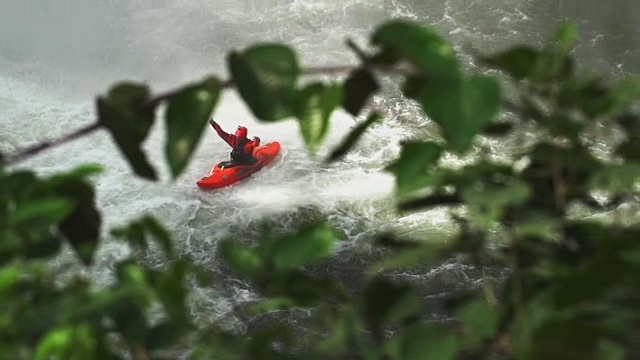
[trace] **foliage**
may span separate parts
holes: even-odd
[[[385,169],[395,175],[399,210],[420,211],[439,205],[458,210],[459,233],[445,245],[403,240],[391,234],[380,244],[390,246],[391,256],[373,267],[362,294],[350,294],[336,279],[311,277],[304,267],[331,254],[337,234],[325,224],[310,224],[295,234],[265,237],[257,246],[230,239],[219,245],[220,254],[233,270],[252,283],[265,299],[250,309],[255,314],[286,308],[311,308],[316,330],[301,338],[282,324],[254,334],[237,334],[216,327],[196,329],[186,305],[189,277],[204,278],[202,270],[175,252],[169,232],[147,215],[110,232],[143,252],[154,239],[168,255],[163,269],[150,268],[134,257],[115,264],[115,280],[108,287],[97,289],[81,274],[62,282],[49,272],[47,262],[69,244],[87,266],[101,241],[101,213],[96,207],[90,177],[100,169],[89,166],[48,177],[38,177],[34,172],[0,167],[0,354],[11,354],[12,359],[141,359],[162,358],[166,350],[189,348],[191,359],[254,358],[460,359],[465,358],[570,359],[621,359],[637,356],[640,318],[637,275],[640,269],[640,226],[578,217],[570,210],[579,205],[597,212],[637,200],[640,171],[640,118],[630,108],[640,96],[640,82],[635,78],[612,84],[598,77],[577,72],[569,52],[577,30],[569,23],[560,28],[546,46],[539,48],[522,45],[477,58],[485,67],[500,71],[505,78],[464,73],[452,48],[433,28],[406,21],[390,21],[373,32],[370,53],[357,49],[361,62],[342,83],[298,85],[301,70],[295,52],[283,44],[259,44],[228,56],[228,65],[239,92],[257,119],[270,122],[296,116],[309,151],[314,151],[326,136],[331,113],[339,106],[355,116],[366,113],[368,99],[379,91],[377,72],[401,73],[403,94],[419,103],[424,113],[442,128],[443,141],[415,140],[403,143],[400,156]],[[158,178],[141,147],[154,121],[157,108],[166,102],[166,158],[174,179],[184,171],[224,85],[213,76],[155,99],[145,85],[123,82],[96,101],[100,127],[108,129],[136,174],[153,181]],[[414,287],[387,280],[383,270],[443,260],[455,254],[487,257],[511,269],[496,304],[481,293],[455,302],[456,324],[446,325],[423,321],[426,310]],[[446,154],[465,156],[487,136],[505,140],[522,129],[534,127],[542,134],[524,152],[499,163],[487,156],[477,157],[458,169],[447,167],[442,160]],[[588,130],[598,124],[619,128],[626,136],[608,156],[595,156],[589,145]],[[371,125],[385,120],[373,112],[331,154],[328,161],[338,161]],[[497,246],[487,240],[497,228],[505,240]],[[150,321],[150,309],[159,306],[164,310],[161,319]]]

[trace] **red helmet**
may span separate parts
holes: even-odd
[[[248,132],[246,127],[238,125],[236,132],[235,130],[235,135],[241,137],[246,137]]]

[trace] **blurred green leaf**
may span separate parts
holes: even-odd
[[[111,88],[107,96],[99,97],[97,101],[97,108],[100,124],[108,130],[137,175],[150,180],[157,180],[156,172],[149,163],[141,147],[149,132],[154,119],[154,108],[149,105],[150,95],[147,86],[131,83],[120,83]]]
[[[336,108],[340,105],[342,98],[342,88],[335,84],[327,86],[320,83],[314,83],[301,90],[297,93],[295,105],[295,112],[299,122],[302,136],[308,148],[311,152],[315,152],[316,148],[319,146],[326,135],[329,128],[331,115]]]
[[[168,107],[165,115],[167,134],[165,146],[165,154],[174,179],[181,174],[185,168],[199,141],[209,118],[218,101],[221,89],[221,85],[218,79],[214,77],[209,77],[203,81],[183,88],[168,99]]]
[[[381,271],[388,270],[407,268],[438,259],[442,256],[443,251],[447,247],[439,245],[422,245],[419,247],[398,252],[370,266],[368,272],[371,275],[375,275]]]
[[[188,313],[186,307],[186,298],[187,290],[185,277],[189,268],[189,263],[182,258],[171,263],[166,271],[157,272],[153,272],[151,278],[151,282],[156,291],[157,296],[163,304],[167,312],[176,326],[180,325],[185,326],[189,324]]]
[[[112,229],[110,233],[114,236],[126,240],[130,244],[142,250],[146,250],[148,247],[148,238],[155,239],[166,253],[169,255],[173,254],[173,245],[170,234],[168,232],[153,216],[145,215],[140,219],[133,221],[125,226]]]
[[[145,345],[148,350],[153,351],[170,348],[183,339],[188,332],[188,329],[182,324],[168,320],[161,322],[150,329]]]
[[[627,162],[623,164],[614,164],[606,165],[597,171],[593,172],[590,182],[593,189],[605,190],[615,193],[625,191],[632,191],[640,182],[640,163]]]
[[[599,340],[598,343],[598,360],[624,360],[627,354],[626,349],[621,345],[611,341],[605,340]]]
[[[421,101],[424,112],[433,120],[441,126],[452,150],[459,153],[464,153],[471,144],[474,136],[480,132],[484,126],[491,122],[500,109],[501,103],[501,90],[499,84],[494,78],[481,75],[476,75],[469,79],[461,79],[433,82],[425,85]]]
[[[461,194],[466,203],[470,207],[472,211],[485,220],[490,222],[499,220],[510,205],[522,205],[531,195],[531,190],[526,182],[518,180],[514,180],[513,182],[502,185],[485,184],[481,186],[474,186],[463,189]]]
[[[266,329],[259,331],[250,339],[248,349],[249,355],[248,359],[274,360],[287,359],[285,350],[290,342],[291,336],[291,330],[285,325],[278,324]]]
[[[439,178],[437,175],[434,182],[434,175],[443,173],[429,173],[429,168],[437,163],[443,151],[441,147],[435,143],[430,141],[412,141],[408,142],[403,142],[399,158],[384,169],[391,172],[396,176],[396,195],[401,196],[429,185],[436,185]]]
[[[565,107],[575,107],[581,111],[589,118],[595,118],[610,113],[614,109],[616,98],[611,92],[609,87],[602,78],[596,75],[584,75],[586,76],[575,77],[571,78],[562,84],[558,98],[558,104]]]
[[[514,227],[514,234],[520,237],[525,237],[529,236],[541,238],[550,241],[556,241],[560,239],[561,229],[561,219],[549,216],[543,213],[538,213],[532,212],[526,215],[524,214],[520,215],[517,222]]]
[[[27,202],[20,203],[18,207],[9,214],[9,222],[14,226],[23,226],[33,228],[48,230],[50,226],[56,224],[64,219],[71,213],[75,206],[74,200],[63,197],[35,199]]]
[[[383,116],[376,112],[369,115],[366,121],[360,123],[354,127],[344,139],[342,143],[336,148],[332,151],[327,160],[329,162],[335,161],[339,159],[351,149],[369,127],[376,123]]]
[[[579,360],[600,359],[600,355],[597,350],[598,340],[604,336],[596,322],[587,321],[567,320],[556,318],[544,323],[538,330],[533,337],[531,345],[526,352],[518,352],[519,357],[526,360],[530,359],[569,360]]]
[[[282,270],[271,275],[266,281],[267,286],[266,295],[270,297],[279,297],[284,296],[294,301],[294,304],[299,307],[305,307],[316,306],[320,302],[324,300],[344,297],[344,291],[334,278],[311,276],[299,270],[293,269],[291,270]]]
[[[350,73],[343,86],[344,92],[342,100],[342,107],[349,113],[354,116],[357,116],[367,103],[373,94],[375,94],[379,89],[379,85],[371,71],[365,68],[357,68]]]
[[[317,348],[324,354],[330,358],[338,358],[339,354],[344,354],[351,350],[356,346],[358,339],[357,337],[361,330],[362,326],[355,310],[351,306],[346,306],[334,312],[328,311],[324,317],[328,330],[328,336],[317,343]]]
[[[492,67],[505,71],[517,80],[521,80],[533,76],[538,70],[539,65],[541,62],[542,55],[539,51],[527,46],[515,46],[507,50],[490,56],[488,56],[481,58],[482,61]]]
[[[455,337],[441,325],[433,323],[419,323],[413,325],[392,339],[389,345],[389,349],[392,354],[392,359],[403,360],[421,360],[425,359],[434,360],[454,360],[459,350],[459,345]]]
[[[17,282],[21,274],[21,269],[16,266],[9,266],[11,265],[1,268],[0,269],[0,298],[1,298],[8,294],[12,289]]]
[[[94,333],[88,324],[79,324],[81,325],[61,327],[50,331],[40,342],[35,351],[34,360],[43,360],[50,359],[51,357],[63,359],[94,359],[97,343]]]
[[[493,308],[490,307],[484,300],[478,299],[466,304],[457,311],[458,318],[464,323],[464,340],[467,344],[472,346],[480,344],[480,343],[493,337],[497,330],[498,324],[498,317]]]
[[[224,240],[219,246],[220,253],[229,266],[242,275],[250,279],[254,280],[261,275],[264,262],[262,258],[256,249],[247,245],[231,240]]]
[[[66,238],[72,246],[82,261],[87,265],[92,263],[94,253],[98,246],[101,226],[101,216],[96,206],[94,190],[92,186],[83,180],[73,179],[58,185],[56,189],[54,190],[56,194],[66,196],[75,200],[76,205],[72,213],[67,216],[58,226],[59,230]]]
[[[198,285],[201,287],[211,287],[214,283],[214,279],[211,273],[212,272],[202,265],[191,263],[191,271],[195,277]]]
[[[577,39],[578,35],[578,30],[576,26],[573,22],[565,22],[555,31],[553,37],[557,44],[558,51],[563,57],[569,54],[571,50],[571,47]]]
[[[250,306],[248,312],[253,316],[272,311],[276,310],[287,309],[295,306],[297,304],[292,299],[288,297],[281,296],[260,301]]]
[[[142,250],[146,250],[148,247],[148,243],[145,234],[144,228],[141,223],[136,221],[131,223],[124,227],[115,228],[110,231],[111,235],[115,236],[115,237],[124,239],[131,245]]]
[[[99,164],[82,164],[65,173],[55,175],[50,178],[50,182],[54,182],[56,178],[61,177],[66,180],[68,177],[77,178],[85,178],[94,175],[102,173],[104,169],[103,165]]]
[[[34,192],[38,182],[36,175],[32,172],[23,170],[19,170],[8,174],[6,176],[0,177],[0,200],[5,199],[19,199],[24,197],[28,197]]]
[[[632,74],[621,80],[613,86],[612,91],[613,102],[611,110],[608,114],[613,115],[618,112],[624,110],[632,105],[640,99],[640,75]]]
[[[388,48],[393,49],[394,53],[413,64],[421,70],[428,73],[433,76],[442,77],[458,78],[461,74],[459,62],[455,54],[451,45],[444,40],[435,28],[422,25],[416,22],[411,22],[403,20],[392,20],[379,27],[374,33],[371,38],[372,44],[382,46]]]
[[[240,94],[256,117],[261,120],[270,121],[277,121],[294,115],[294,109],[295,87],[300,71],[296,55],[292,49],[280,44],[263,44],[253,46],[242,53],[232,52],[228,57],[227,62],[234,81]]]
[[[170,234],[168,232],[154,217],[148,216],[144,216],[141,221],[145,228],[158,242],[165,252],[169,255],[173,254],[173,245]]]
[[[378,276],[368,282],[363,295],[364,301],[363,313],[371,329],[375,333],[381,334],[384,327],[396,325],[416,317],[420,312],[420,302],[414,288],[406,284],[398,284],[385,279],[381,276]]]
[[[276,239],[268,248],[268,254],[263,254],[263,256],[269,256],[275,268],[284,270],[295,266],[307,264],[325,257],[331,254],[337,237],[333,229],[325,223],[309,226],[300,230],[297,234]]]
[[[36,234],[35,238],[30,239],[29,243],[25,243],[23,237],[23,246],[22,253],[25,257],[33,259],[36,258],[44,258],[51,257],[57,254],[60,250],[62,246],[60,239],[53,234]]]

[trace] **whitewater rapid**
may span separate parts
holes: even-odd
[[[148,83],[155,94],[216,73],[222,80],[228,77],[224,60],[227,52],[259,42],[274,41],[290,44],[298,53],[303,67],[356,64],[356,58],[344,44],[349,37],[364,47],[372,30],[387,19],[401,17],[437,26],[459,51],[468,70],[476,67],[465,51],[471,46],[484,51],[496,50],[518,42],[542,43],[561,19],[556,6],[547,1],[523,0],[472,2],[460,0],[401,1],[397,0],[267,1],[250,0],[110,1],[108,6],[99,1],[59,0],[54,7],[46,0],[37,1],[5,0],[0,6],[0,150],[8,153],[48,139],[58,138],[95,121],[94,98],[115,82],[126,79]],[[246,181],[218,192],[202,192],[194,184],[215,162],[228,158],[229,147],[208,127],[188,167],[176,181],[170,180],[163,156],[164,127],[158,120],[143,147],[162,178],[156,183],[136,178],[107,133],[102,131],[64,145],[15,166],[31,168],[43,175],[69,170],[85,162],[102,164],[105,172],[94,178],[97,202],[104,220],[102,243],[93,267],[84,270],[102,287],[110,282],[114,263],[131,255],[131,249],[110,237],[107,230],[148,213],[156,217],[172,232],[179,252],[208,268],[217,284],[212,291],[193,286],[191,305],[200,323],[218,321],[240,329],[248,325],[235,311],[233,305],[256,298],[251,286],[228,271],[215,257],[218,241],[232,235],[251,243],[259,240],[258,227],[265,222],[283,234],[310,220],[325,218],[339,230],[341,240],[324,271],[341,275],[347,284],[357,288],[359,276],[375,258],[371,243],[376,234],[391,230],[436,241],[454,231],[442,210],[413,215],[397,214],[393,204],[394,178],[382,169],[399,154],[399,141],[432,131],[434,125],[416,111],[416,105],[395,95],[390,100],[376,99],[386,110],[384,121],[367,132],[357,147],[341,161],[327,166],[321,161],[358,120],[339,110],[334,114],[326,141],[315,157],[307,154],[294,119],[271,124],[257,122],[233,90],[227,90],[212,116],[228,131],[241,123],[264,142],[280,141],[283,150],[274,163]],[[453,260],[397,277],[420,285],[424,296],[433,298],[478,285],[491,272]],[[595,63],[612,72],[633,70],[636,53],[623,50],[604,60],[600,56]],[[576,51],[586,54],[602,53],[603,33],[595,27],[587,31]],[[69,253],[52,262],[59,269],[82,269]],[[160,266],[166,261],[155,249],[141,256],[151,265]],[[445,316],[434,306],[433,317]]]

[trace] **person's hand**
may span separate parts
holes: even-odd
[[[254,135],[253,140],[256,144],[256,145],[260,145],[260,138],[256,136],[255,137]]]
[[[210,124],[213,125],[215,124],[215,122],[212,117],[209,121]]]

